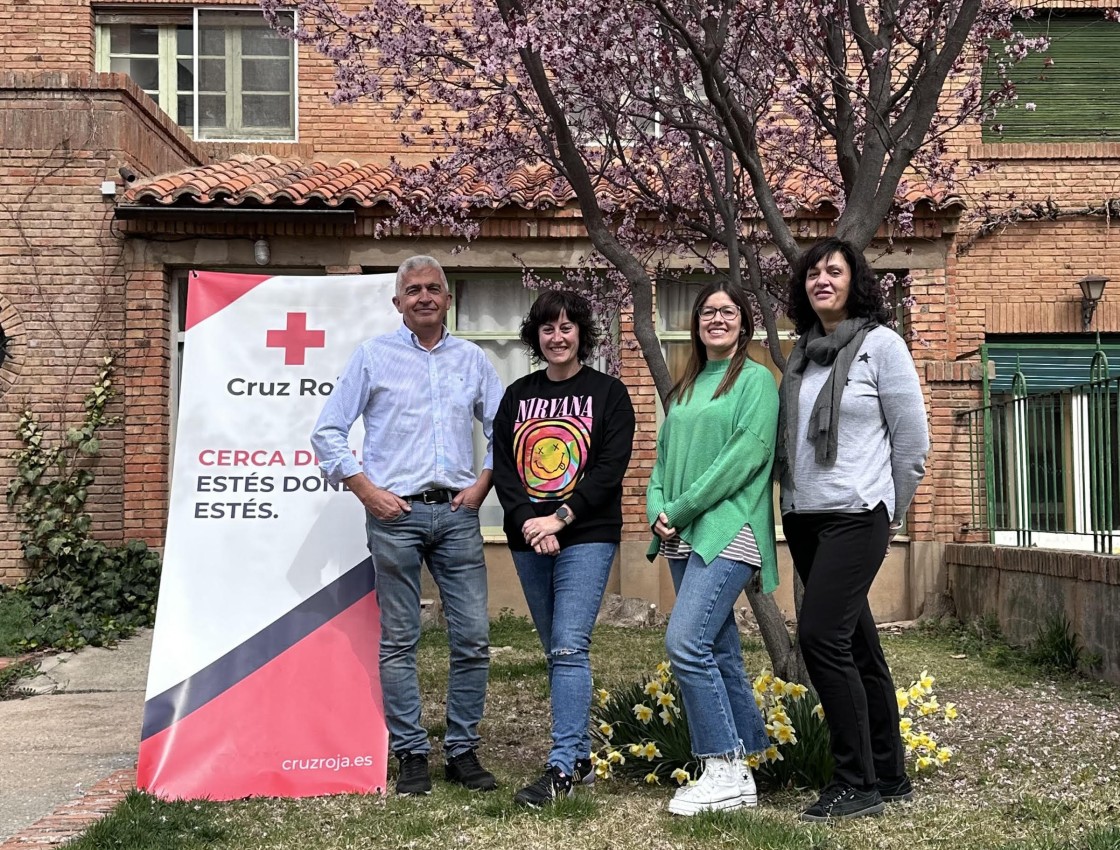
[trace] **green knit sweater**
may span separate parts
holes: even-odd
[[[745,524],[750,526],[761,555],[762,592],[772,592],[778,584],[771,470],[773,464],[779,405],[776,384],[767,368],[747,360],[733,389],[716,399],[712,398],[731,361],[708,361],[695,383],[691,395],[684,403],[672,402],[658,436],[657,455],[647,491],[647,515],[651,527],[662,511],[668,516],[669,523],[707,564],[719,556]],[[647,554],[651,562],[656,556],[660,540],[655,535]]]

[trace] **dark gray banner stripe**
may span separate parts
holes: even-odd
[[[145,702],[142,740],[158,734],[227,690],[354,604],[374,589],[374,571],[371,558],[366,559],[247,640],[182,682]]]

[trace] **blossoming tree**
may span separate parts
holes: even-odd
[[[801,251],[791,222],[800,211],[831,202],[837,235],[865,248],[885,221],[900,235],[911,231],[914,209],[904,200],[911,186],[950,191],[967,170],[946,140],[952,130],[1014,97],[1013,85],[985,95],[979,71],[991,61],[998,72],[1036,45],[1014,33],[1012,0],[405,0],[374,0],[370,3],[298,0],[295,37],[334,60],[337,103],[366,99],[383,104],[402,132],[402,176],[430,202],[399,201],[394,224],[443,225],[469,238],[474,228],[462,175],[484,175],[498,190],[525,164],[546,164],[548,179],[574,194],[596,255],[574,273],[599,281],[592,296],[606,309],[632,304],[634,334],[662,398],[672,385],[653,321],[653,282],[697,270],[728,277],[751,293],[774,360],[784,367],[776,325],[783,274]],[[750,596],[774,669],[786,678],[805,679],[780,613],[769,597]],[[266,14],[274,17],[284,0],[261,0]],[[1008,46],[990,56],[993,38]]]

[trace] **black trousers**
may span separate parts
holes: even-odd
[[[835,778],[865,791],[875,786],[877,779],[890,780],[900,778],[905,770],[895,689],[866,596],[882,563],[888,543],[889,517],[882,503],[873,510],[857,513],[791,513],[783,516],[783,528],[793,562],[805,586],[798,638],[810,677],[823,707],[836,763]]]

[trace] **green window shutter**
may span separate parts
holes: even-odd
[[[1009,70],[1018,93],[1017,104],[1000,110],[983,125],[983,140],[987,142],[1051,142],[1120,140],[1120,87],[1117,83],[1116,63],[1120,50],[1120,25],[1104,19],[1101,13],[1056,15],[1043,12],[1038,19],[1019,22],[1018,29],[1028,37],[1049,36],[1050,44],[1046,51],[1032,54]],[[983,84],[986,93],[999,88],[994,62],[1004,57],[1003,42],[993,44],[993,57],[984,68]],[[1027,103],[1036,107],[1028,111]]]
[[[1085,384],[1091,380],[1090,368],[1097,346],[1095,342],[1063,343],[1055,341],[1038,343],[1006,342],[986,344],[987,359],[995,365],[995,377],[989,381],[989,392],[994,395],[1011,393],[1013,379],[1017,370],[1021,370],[1026,380],[1027,393],[1034,394],[1048,392]],[[1110,379],[1120,376],[1120,341],[1101,342],[1100,348],[1108,358]]]

